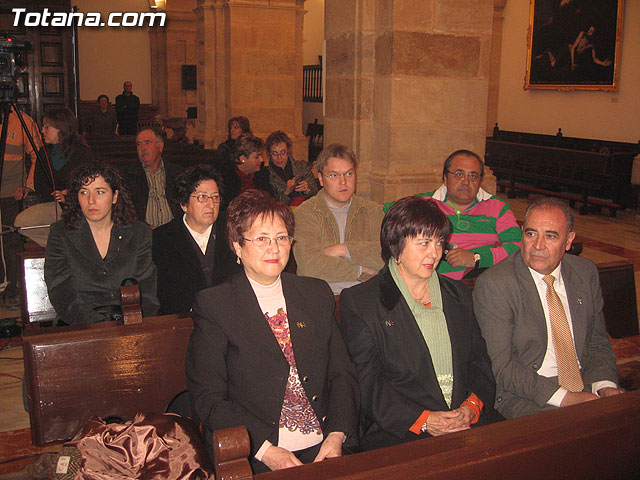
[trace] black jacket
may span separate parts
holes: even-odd
[[[340,300],[341,324],[349,350],[356,364],[362,396],[361,427],[361,445],[367,449],[415,440],[429,433],[418,436],[408,431],[424,410],[444,411],[449,409],[440,389],[427,345],[409,307],[392,277],[389,268],[385,265],[378,274],[366,282],[342,291]],[[457,408],[473,392],[485,404],[478,425],[501,419],[493,408],[496,388],[485,343],[474,316],[471,294],[462,282],[439,276],[444,311],[451,342],[453,362],[453,387],[451,409]]]
[[[187,313],[191,310],[196,292],[208,287],[208,279],[212,287],[217,285],[232,274],[240,271],[241,267],[236,262],[236,257],[228,245],[226,238],[226,219],[222,211],[218,217],[212,229],[212,233],[215,237],[214,266],[209,279],[205,277],[193,240],[183,221],[183,215],[178,215],[170,222],[153,230],[153,259],[158,271],[158,283],[157,294],[160,305],[159,314]]]

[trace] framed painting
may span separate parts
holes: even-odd
[[[529,24],[525,89],[588,90],[616,91],[620,63],[623,8],[624,0],[530,0],[530,19]]]

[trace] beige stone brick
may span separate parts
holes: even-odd
[[[360,71],[362,75],[372,75],[375,71],[375,63],[376,59],[375,55],[376,41],[376,35],[372,32],[362,33],[360,47],[360,51],[357,56],[360,60]]]
[[[393,28],[397,30],[416,31],[429,32],[433,30],[435,7],[435,0],[400,0],[393,3]]]
[[[354,80],[350,77],[335,77],[326,79],[326,86],[328,94],[325,96],[326,115],[335,118],[350,119],[354,119]]]
[[[352,74],[355,69],[355,50],[356,46],[354,40],[354,35],[351,33],[346,33],[326,40],[326,59],[327,75],[337,75]]]
[[[284,55],[277,52],[251,51],[245,52],[245,73],[249,75],[268,75],[295,76],[295,70],[294,57],[290,55]]]
[[[437,34],[429,34],[413,32],[405,32],[395,31],[393,35],[393,50],[392,67],[394,73],[410,75],[465,77],[475,77],[478,73],[479,65],[480,43],[479,38]]]
[[[356,4],[358,0],[325,0],[325,19],[329,19],[332,21],[325,21],[325,38],[328,39],[345,34],[354,30],[356,23]]]
[[[359,82],[358,109],[357,118],[361,120],[372,120],[373,116],[374,88],[374,77],[361,77]]]
[[[390,76],[376,75],[374,82],[374,98],[373,113],[376,123],[387,125],[390,121],[391,113],[391,105],[392,99],[391,90],[392,80]]]
[[[472,32],[490,32],[492,26],[494,6],[494,0],[436,0],[435,22],[434,27],[436,31],[449,33]]]
[[[344,119],[333,117],[325,116],[324,139],[324,145],[327,146],[334,143],[346,145],[351,148],[353,148],[354,136],[354,123],[349,119]]]
[[[447,79],[444,82],[444,121],[448,124],[452,123],[463,125],[471,125],[484,126],[486,119],[488,91],[488,80],[469,80]]]
[[[384,32],[377,36],[375,42],[375,73],[379,75],[387,75],[391,73],[393,65],[393,56],[394,40],[392,32]]]
[[[391,122],[402,124],[429,124],[441,122],[444,117],[443,95],[444,87],[444,80],[432,77],[396,77],[391,80]]]

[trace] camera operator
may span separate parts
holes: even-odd
[[[0,185],[0,212],[2,224],[12,226],[20,208],[20,201],[30,192],[34,191],[33,178],[27,178],[27,170],[25,166],[25,155],[29,155],[33,165],[36,161],[36,154],[29,141],[15,112],[11,109],[8,122],[4,160],[2,170],[2,179]],[[5,233],[0,238],[2,245],[2,262],[0,262],[0,279],[6,287],[3,294],[4,305],[9,309],[19,309],[18,288],[17,290],[18,270],[16,253],[23,250],[22,238],[18,232]],[[24,113],[21,113],[28,129],[38,148],[42,147],[37,125],[33,119]],[[4,117],[0,115],[0,124]]]

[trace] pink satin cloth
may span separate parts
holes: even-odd
[[[133,421],[114,424],[107,424],[96,417],[88,421],[83,430],[76,438],[67,444],[80,450],[84,461],[74,480],[118,480],[122,479],[179,480],[213,479],[213,469],[197,428],[193,423],[177,415],[137,414]]]

